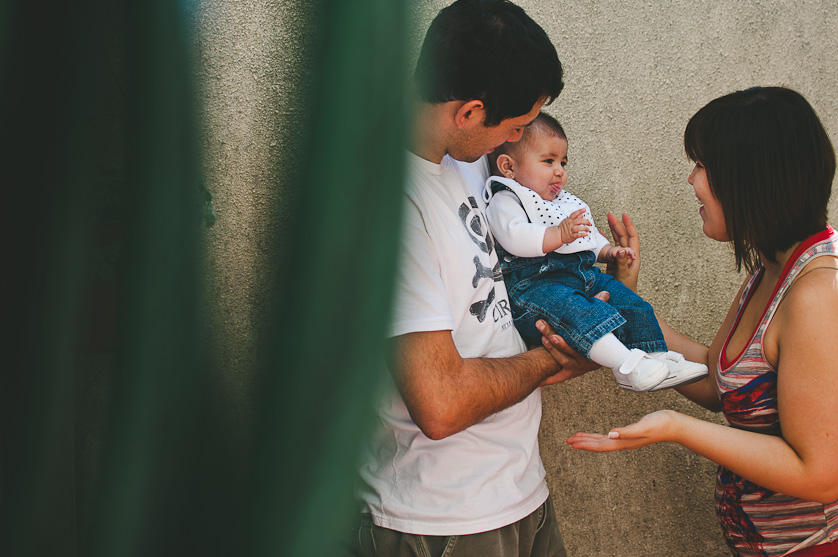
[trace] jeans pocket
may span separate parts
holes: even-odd
[[[506,282],[508,291],[512,294],[513,292],[518,295],[526,290],[530,285],[533,279],[529,278],[522,278],[514,275],[508,279],[504,278]]]
[[[539,507],[538,511],[538,515],[537,526],[535,531],[538,532],[543,528],[547,521],[548,513],[548,506],[549,498]]]
[[[360,523],[357,534],[358,538],[357,542],[359,551],[359,557],[373,557],[378,555],[375,539],[375,528],[370,514],[366,513],[362,513]]]
[[[535,323],[540,319],[547,319],[542,313],[536,313],[513,304],[512,309],[515,326],[525,343],[528,347],[533,346],[541,346],[541,332],[536,328]]]
[[[422,536],[427,554],[431,557],[447,557],[452,555],[457,539],[457,536]]]

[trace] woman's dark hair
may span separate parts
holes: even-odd
[[[527,114],[540,99],[548,104],[557,97],[563,88],[562,67],[554,47],[542,28],[536,23],[518,6],[505,0],[459,0],[440,11],[427,31],[417,63],[415,77],[419,96],[426,102],[437,103],[459,100],[482,100],[486,111],[484,125],[496,126],[503,120]]]
[[[828,135],[810,104],[798,92],[780,87],[756,87],[723,96],[708,103],[690,119],[684,134],[685,150],[689,158],[704,166],[711,191],[721,204],[729,237],[733,244],[737,270],[744,268],[752,274],[759,265],[759,253],[775,263],[778,253],[824,229],[827,224],[827,209],[836,163],[836,157]]]

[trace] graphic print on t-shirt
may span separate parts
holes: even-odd
[[[469,204],[463,203],[460,207],[458,213],[463,224],[472,240],[488,258],[494,251],[494,241],[484,217],[480,211],[477,202],[473,197],[469,196]],[[475,266],[475,274],[472,280],[472,287],[476,289],[482,279],[491,278],[495,283],[503,280],[501,269],[498,260],[491,268],[482,263],[480,256],[476,256],[472,259]],[[470,312],[480,323],[484,321],[495,299],[495,288],[493,287],[489,293],[486,300],[476,302],[470,306]],[[496,322],[510,313],[508,301],[504,299],[498,302],[492,311],[494,321]],[[487,263],[491,264],[491,258]]]

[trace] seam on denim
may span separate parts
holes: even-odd
[[[621,314],[617,313],[605,321],[590,329],[587,334],[592,340],[594,342],[603,336],[614,331],[614,330],[627,323],[626,319]]]
[[[627,348],[634,348],[642,350],[647,353],[658,352],[663,352],[667,351],[666,343],[662,339],[658,341],[642,341],[631,343],[626,343]],[[659,342],[662,344],[657,344]],[[663,347],[661,350],[661,345]]]
[[[357,539],[357,547],[359,551],[363,553],[364,551],[364,546],[362,538],[362,533],[365,527],[366,526],[362,525],[360,526],[359,526],[356,533]]]
[[[376,537],[376,526],[373,522],[369,527],[370,539],[371,539],[372,549],[375,555],[378,555],[379,553],[377,546]]]
[[[585,332],[579,333],[561,325],[561,323],[553,323],[557,320],[542,308],[523,300],[517,304],[528,312],[523,315],[534,315],[543,317],[563,337],[570,340],[581,348],[583,353],[587,354],[595,341],[616,329],[626,323],[625,317],[617,313],[595,327]]]
[[[536,534],[543,528],[546,523],[547,515],[548,515],[547,510],[547,502],[549,501],[549,497],[539,508],[539,515],[537,525],[535,532]]]
[[[419,554],[419,557],[432,557],[428,548],[425,535],[412,535],[415,540],[417,541],[416,548]]]
[[[567,341],[578,346],[586,353],[590,350],[590,346],[584,350],[584,339],[574,331],[562,325],[560,320],[557,321],[554,317],[548,313],[544,312],[542,308],[537,307],[533,304],[523,302],[518,304],[528,312],[524,315],[532,315],[537,318],[541,318],[548,322],[556,331],[560,335]]]
[[[449,557],[453,554],[456,543],[458,539],[458,536],[455,535],[451,536],[450,535],[445,547],[445,548],[441,557]]]
[[[516,282],[512,287],[507,289],[511,292],[514,292],[516,295],[521,292],[525,291],[530,285],[533,279],[527,278]]]
[[[589,353],[593,343],[615,330],[627,322],[621,314],[616,314],[601,323],[584,334],[584,344],[580,342],[580,346],[587,345],[585,352],[586,356]]]

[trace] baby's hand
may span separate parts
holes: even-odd
[[[561,236],[562,244],[567,244],[572,242],[579,238],[587,236],[591,225],[590,221],[584,218],[585,209],[579,209],[571,214],[569,217],[560,222],[557,226]]]
[[[610,245],[602,250],[602,256],[600,262],[605,263],[616,263],[618,255],[625,253],[629,263],[630,262],[636,259],[636,254],[632,248],[628,247],[622,247]]]

